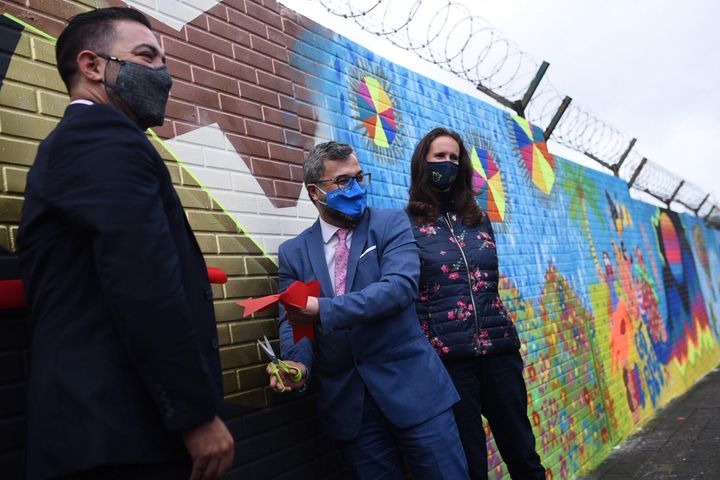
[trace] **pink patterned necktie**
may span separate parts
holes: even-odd
[[[335,250],[335,293],[337,296],[344,295],[349,255],[349,250],[346,241],[347,236],[350,230],[346,228],[341,228],[336,231],[338,239]]]

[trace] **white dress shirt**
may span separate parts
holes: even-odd
[[[324,245],[324,252],[329,274],[333,289],[335,292],[335,252],[336,246],[339,240],[336,232],[341,228],[330,224],[319,218]],[[347,248],[350,249],[353,229],[349,229],[346,239]]]

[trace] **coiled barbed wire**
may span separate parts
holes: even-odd
[[[398,48],[408,51],[446,71],[511,101],[523,97],[541,64],[481,18],[471,13],[467,6],[454,0],[318,0],[330,14],[354,21],[364,31],[386,39]],[[572,101],[552,133],[552,140],[581,153],[587,154],[607,167],[616,168],[631,142],[631,138],[578,102]],[[646,160],[634,150],[615,173],[627,181],[634,180],[632,187],[650,194],[670,206],[670,200],[678,202],[701,216],[707,216],[711,224],[720,226],[720,206],[714,198],[707,198],[701,189],[654,163]],[[536,125],[547,126],[557,111],[564,97],[545,76],[525,109],[526,118]]]

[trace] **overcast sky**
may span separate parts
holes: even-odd
[[[637,137],[636,150],[662,166],[713,193],[716,200],[720,200],[720,154],[713,143],[720,140],[720,29],[717,23],[720,16],[720,0],[689,0],[682,2],[667,0],[543,0],[458,0],[539,61],[546,60],[551,64],[547,77],[562,94],[566,94],[631,137]],[[435,67],[416,60],[401,50],[388,47],[387,43],[354,27],[354,23],[328,14],[317,0],[279,0],[285,5],[344,35],[395,62],[488,101],[468,84],[453,78]],[[373,4],[375,0],[354,0],[353,5]],[[555,152],[575,160],[583,160],[564,151]],[[402,2],[411,4],[414,0],[389,0],[396,4]]]

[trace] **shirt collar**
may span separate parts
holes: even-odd
[[[340,227],[332,225],[326,222],[319,216],[319,220],[324,243],[327,244],[333,236],[340,228]]]
[[[89,105],[93,105],[93,102],[90,101],[85,99],[78,99],[71,102],[70,101],[70,105],[76,104]]]

